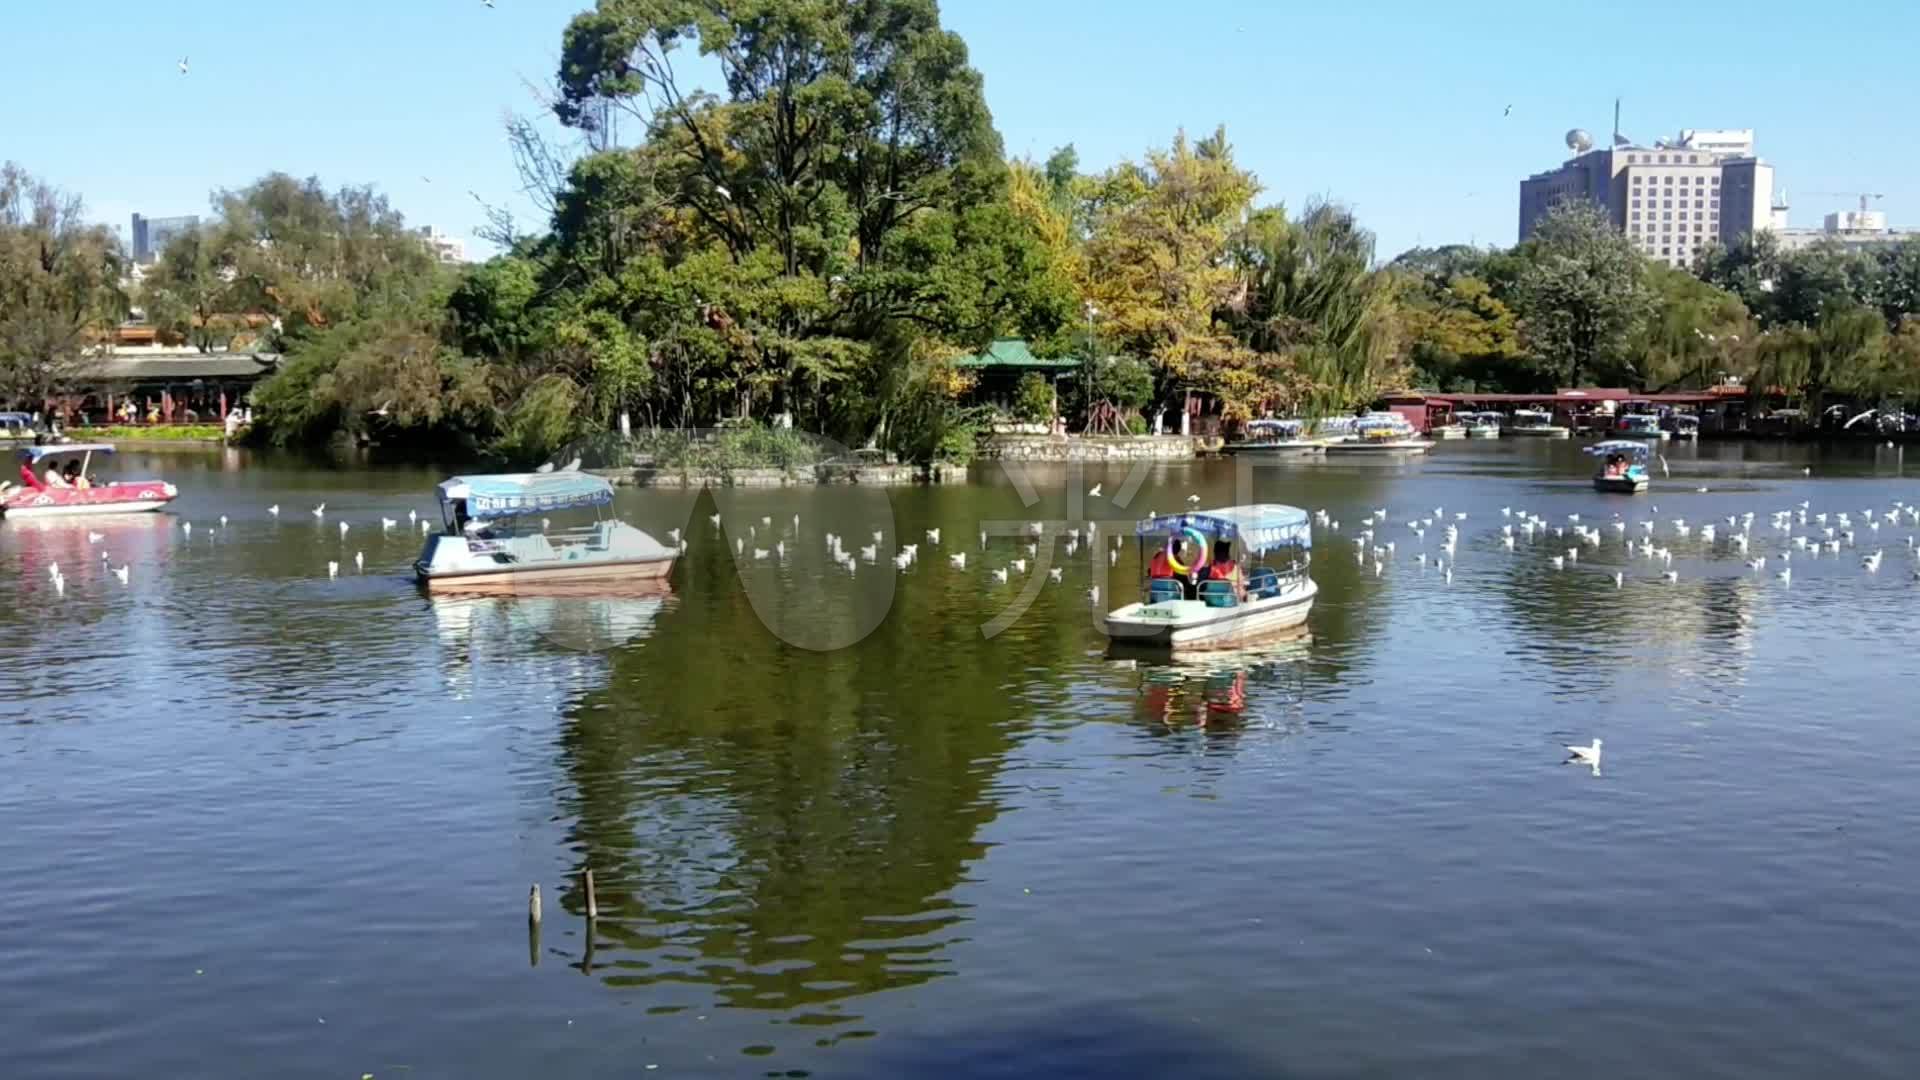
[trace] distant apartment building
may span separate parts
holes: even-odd
[[[1531,236],[1541,218],[1558,202],[1581,198],[1599,205],[1643,254],[1677,267],[1688,267],[1712,243],[1731,245],[1741,237],[1784,226],[1784,209],[1774,210],[1773,167],[1754,155],[1753,131],[1746,129],[1720,130],[1686,129],[1675,140],[1661,140],[1646,148],[1616,136],[1613,148],[1594,150],[1584,131],[1568,132],[1567,142],[1576,155],[1556,170],[1531,176],[1520,184],[1519,234],[1522,241]]]
[[[144,265],[155,261],[174,237],[197,228],[200,220],[197,215],[188,215],[159,218],[148,218],[136,213],[131,216],[131,238],[132,254],[135,262]]]
[[[1890,227],[1883,212],[1863,209],[1825,214],[1822,225],[1816,228],[1787,228],[1776,231],[1782,250],[1798,250],[1824,242],[1831,242],[1847,248],[1868,248],[1920,238],[1920,229]]]
[[[466,261],[464,241],[451,236],[436,226],[428,225],[417,228],[418,234],[423,238],[440,262],[447,264],[458,264]]]

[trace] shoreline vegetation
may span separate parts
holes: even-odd
[[[1261,200],[1261,181],[1237,163],[1224,128],[1088,172],[1070,144],[1039,161],[1007,156],[964,41],[941,25],[934,0],[832,6],[773,0],[744,9],[710,0],[661,7],[604,1],[561,28],[550,118],[511,118],[507,136],[523,185],[546,219],[524,223],[495,208],[482,235],[502,253],[481,264],[445,267],[372,185],[335,188],[279,173],[212,195],[209,221],[172,241],[137,285],[113,233],[85,222],[79,201],[10,164],[0,171],[0,402],[37,409],[87,389],[90,347],[135,312],[169,341],[279,352],[280,368],[252,391],[252,442],[291,449],[345,440],[521,467],[629,429],[656,432],[741,424],[756,435],[676,447],[670,435],[642,435],[643,452],[693,467],[808,464],[780,432],[799,429],[915,464],[965,464],[993,430],[1021,421],[1103,434],[1147,431],[1147,417],[1189,410],[1225,433],[1253,416],[1349,414],[1394,389],[1533,392],[1593,384],[1658,392],[1743,382],[1751,410],[1799,408],[1818,431],[1831,404],[1904,416],[1920,385],[1920,241],[1854,251],[1832,244],[1785,252],[1766,234],[1706,253],[1691,273],[1646,261],[1593,205],[1559,205],[1524,244],[1416,249],[1384,263],[1354,213],[1332,201],[1291,208]],[[1048,368],[1005,383],[962,361],[1002,338],[1021,339]],[[682,73],[715,63],[725,83],[697,88]]]

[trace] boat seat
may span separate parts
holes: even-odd
[[[1280,580],[1278,572],[1268,567],[1256,567],[1248,574],[1247,593],[1250,598],[1266,598],[1278,595],[1280,588]]]
[[[1148,604],[1182,600],[1185,596],[1184,589],[1177,579],[1156,578],[1149,581],[1148,594]]]
[[[1198,593],[1199,597],[1210,607],[1234,607],[1239,605],[1233,583],[1223,580],[1208,580],[1200,583]]]

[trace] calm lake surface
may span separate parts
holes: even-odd
[[[1124,508],[1125,470],[1034,469],[1022,485],[995,467],[943,488],[621,493],[617,512],[659,536],[680,526],[691,544],[664,599],[429,601],[406,579],[439,470],[323,470],[220,451],[122,455],[113,472],[164,476],[184,491],[170,514],[76,523],[0,522],[0,1076],[286,1077],[775,1076],[1912,1076],[1920,1071],[1920,797],[1920,628],[1911,517],[1870,532],[1862,514],[1920,502],[1920,467],[1892,449],[1824,451],[1754,443],[1667,447],[1672,475],[1638,498],[1595,494],[1577,443],[1448,443],[1412,465],[1308,463],[1255,474],[1255,497],[1329,511],[1312,570],[1322,590],[1303,639],[1181,666],[1110,660],[1088,614],[1097,570],[1110,608],[1134,594],[1136,560],[1042,545],[1062,574],[991,638],[981,628],[1019,604],[1022,581],[992,583],[1025,541],[977,535],[1069,515],[1069,493],[1104,484],[1075,514],[1109,522],[1238,500],[1232,462],[1150,468]],[[1801,504],[1853,518],[1855,546],[1781,567],[1770,513]],[[1599,549],[1551,536],[1501,547],[1502,507],[1603,527]],[[1443,539],[1407,526],[1439,506],[1460,530],[1452,580],[1416,559]],[[1673,567],[1624,552],[1615,517],[1658,521]],[[879,561],[848,574],[827,565],[827,530],[855,551],[883,532]],[[1757,573],[1725,544],[1725,517],[1750,511]],[[1377,508],[1384,568],[1357,565],[1352,538]],[[1563,763],[1562,743],[1605,739],[1602,775]],[[589,940],[577,871],[595,868],[603,915]],[[887,560],[896,540],[921,543],[921,561],[897,575]],[[1675,536],[1674,518],[1719,525],[1719,542]],[[525,894],[544,890],[546,921],[530,944]],[[1576,545],[1579,562],[1556,572],[1548,557]]]

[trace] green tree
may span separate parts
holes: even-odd
[[[1743,370],[1743,358],[1756,332],[1746,308],[1738,297],[1688,272],[1652,262],[1647,269],[1647,284],[1653,299],[1652,310],[1614,372],[1601,374],[1603,379],[1656,392],[1683,387],[1702,388],[1716,384],[1722,374]]]
[[[1373,269],[1374,239],[1345,207],[1324,203],[1311,205],[1297,220],[1290,220],[1280,208],[1255,213],[1236,245],[1236,261],[1244,275],[1245,290],[1231,320],[1252,359],[1221,382],[1228,417],[1246,419],[1263,402],[1276,401],[1290,409],[1321,416],[1365,405],[1385,389],[1405,379],[1397,319],[1399,284],[1395,274]]]
[[[246,188],[215,193],[214,259],[231,278],[227,299],[228,314],[258,314],[280,319],[287,335],[294,338],[384,306],[406,306],[435,293],[444,296],[445,277],[423,240],[405,228],[404,218],[370,187],[346,187],[330,194],[316,177],[300,180],[274,172]]]
[[[139,294],[148,320],[158,331],[176,336],[204,352],[226,347],[246,328],[245,303],[239,299],[234,282],[237,269],[231,250],[222,245],[216,227],[196,228],[172,238],[141,283]]]
[[[1400,315],[1411,362],[1426,384],[1444,390],[1496,389],[1521,391],[1535,389],[1533,368],[1520,363],[1518,323],[1511,309],[1493,293],[1491,286],[1477,276],[1462,273],[1439,281],[1425,276],[1407,283]]]
[[[1645,261],[1625,236],[1614,228],[1605,212],[1591,203],[1576,200],[1559,203],[1541,220],[1535,234],[1523,249],[1523,265],[1514,284],[1513,304],[1521,319],[1522,339],[1561,385],[1574,386],[1602,371],[1619,370],[1631,342],[1649,316],[1652,301],[1645,284]]]
[[[89,347],[124,317],[128,303],[119,286],[123,258],[114,236],[105,228],[84,223],[82,200],[39,181],[13,163],[0,164],[0,400],[36,409],[55,396],[76,389],[93,368]]]
[[[1102,334],[1120,352],[1147,358],[1156,366],[1156,398],[1166,400],[1176,389],[1221,387],[1224,371],[1250,365],[1240,345],[1215,316],[1238,296],[1243,281],[1228,257],[1228,246],[1259,187],[1253,176],[1236,164],[1222,129],[1194,144],[1181,132],[1167,151],[1151,151],[1143,163],[1125,163],[1105,173],[1089,186],[1089,235],[1085,247],[1083,291],[1098,309]]]

